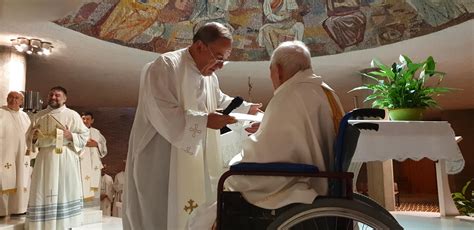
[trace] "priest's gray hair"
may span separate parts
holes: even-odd
[[[210,22],[203,25],[203,26],[198,29],[193,38],[193,43],[198,42],[196,41],[201,41],[205,44],[208,44],[213,42],[221,38],[232,40],[232,34],[230,30],[222,24],[217,22]]]
[[[271,57],[271,65],[280,65],[282,69],[284,75],[290,77],[300,71],[312,68],[310,51],[304,43],[300,41],[294,40],[296,41],[287,41],[280,44],[274,51]]]

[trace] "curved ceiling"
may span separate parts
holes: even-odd
[[[398,42],[431,33],[466,21],[474,17],[474,4],[466,1],[439,0],[435,1],[427,0],[367,1],[313,0],[218,0],[214,1],[200,0],[98,0],[86,2],[76,10],[55,21],[57,24],[96,38],[115,43],[152,52],[162,53],[188,46],[192,43],[193,30],[210,21],[222,23],[232,31],[234,39],[233,50],[230,60],[237,61],[252,61],[267,60],[277,45],[283,41],[296,39],[304,42],[310,48],[312,56],[321,56],[371,48]]]
[[[19,36],[33,37],[52,42],[55,47],[52,55],[46,58],[33,56],[28,57],[27,76],[27,89],[40,91],[44,95],[52,85],[62,85],[69,89],[68,105],[98,107],[131,107],[136,105],[138,92],[138,78],[142,65],[156,58],[158,54],[122,46],[96,39],[49,22],[50,18],[47,14],[35,16],[31,18],[18,18],[23,8],[10,8],[15,0],[0,0],[0,45],[10,45],[10,39]],[[361,84],[361,79],[356,72],[369,66],[370,60],[376,57],[387,64],[397,60],[399,54],[403,53],[415,60],[421,60],[430,55],[438,62],[439,70],[448,73],[442,86],[464,89],[438,98],[441,106],[445,109],[457,109],[474,108],[474,28],[474,20],[470,20],[434,33],[381,47],[313,58],[313,65],[315,72],[323,77],[338,93],[346,109],[352,108],[354,94],[346,94],[348,90]],[[258,61],[254,62],[231,62],[218,73],[222,90],[230,95],[241,95],[248,98],[248,79],[252,84],[251,98],[255,101],[268,102],[272,94],[267,61]],[[38,8],[30,6],[29,11],[47,10],[48,3]],[[63,1],[56,0],[40,0],[60,5]]]

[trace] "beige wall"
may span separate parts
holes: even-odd
[[[126,159],[128,147],[128,141],[130,132],[133,122],[135,112],[135,108],[127,107],[120,107],[116,108],[112,107],[90,108],[84,107],[74,107],[70,107],[79,113],[88,111],[93,113],[94,117],[94,123],[92,126],[98,129],[103,134],[107,141],[108,155],[102,159],[103,163],[107,164],[108,170],[107,169],[109,175],[113,176],[117,173],[123,170],[123,166],[122,161]]]

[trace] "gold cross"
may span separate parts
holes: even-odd
[[[94,170],[98,170],[99,169],[98,166],[95,166]]]
[[[87,176],[86,175],[85,180],[89,180],[90,178],[91,177]]]
[[[184,207],[184,211],[187,212],[189,213],[187,214],[191,214],[192,213],[194,209],[198,207],[198,204],[193,201],[195,200],[190,199],[188,202],[189,205],[187,205]]]
[[[6,163],[4,167],[8,169],[11,169],[9,168],[13,165],[9,163],[7,163],[7,165]]]
[[[198,129],[198,124],[195,124],[195,126],[190,128],[189,131],[191,131],[193,133],[192,136],[193,137],[195,137],[197,132],[197,134],[200,134],[201,132],[202,131]]]

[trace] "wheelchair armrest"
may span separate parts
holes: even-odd
[[[300,173],[316,173],[320,171],[316,166],[312,165],[295,163],[239,163],[230,167],[230,171],[235,172],[247,171],[262,172],[279,172]]]

